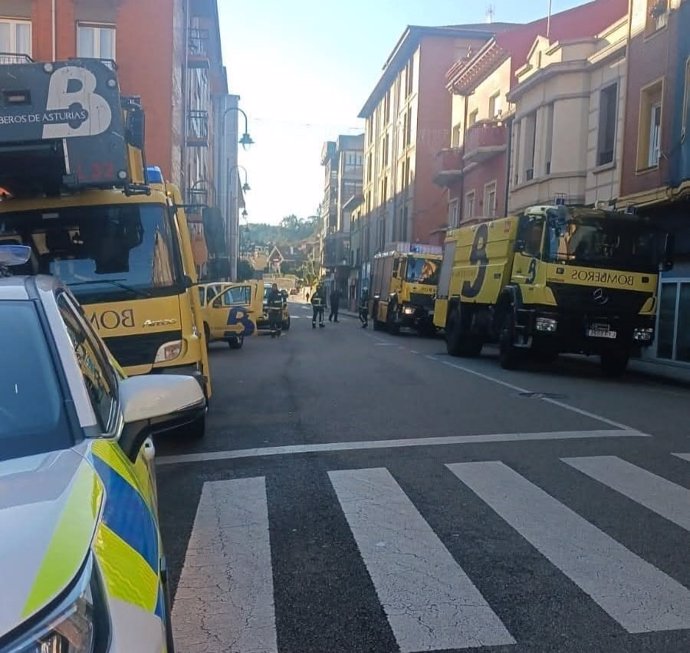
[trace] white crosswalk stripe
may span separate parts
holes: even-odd
[[[188,653],[277,653],[277,647],[266,494],[264,477],[208,482],[204,484],[174,603],[172,618],[175,631],[176,649]]]
[[[615,456],[567,458],[561,459],[567,464],[676,524],[686,530],[690,531],[690,491]]]
[[[506,606],[493,606],[474,584],[479,581],[463,569],[391,473],[384,467],[327,472],[336,497],[328,501],[354,539],[373,597],[377,598],[401,653],[521,644],[513,621],[508,629],[504,623]],[[173,616],[177,649],[189,653],[279,653],[273,581],[276,565],[292,565],[290,559],[272,559],[268,502],[264,477],[204,482],[174,603]],[[464,492],[471,501],[490,507],[509,526],[569,580],[606,614],[630,634],[690,629],[690,590],[501,461],[449,463],[446,467],[472,492]],[[630,510],[647,509],[690,532],[690,491],[617,456],[562,457],[563,462],[584,475],[583,480],[604,495],[610,488],[633,502]],[[492,564],[490,548],[478,550]],[[550,622],[546,600],[543,617],[546,625]],[[690,454],[672,454],[689,461]]]
[[[358,470],[329,472],[330,478],[384,609],[398,644],[402,652],[426,651],[512,644],[514,640],[505,627],[387,470],[383,469]]]
[[[636,555],[500,461],[449,464],[449,469],[465,484],[553,564],[557,567],[630,633],[637,633],[690,628],[690,591],[682,585]]]

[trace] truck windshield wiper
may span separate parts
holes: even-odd
[[[75,283],[68,283],[67,286],[74,287],[93,284],[110,284],[144,298],[150,298],[151,294],[146,291],[138,289],[126,284],[120,279],[96,279],[94,280],[77,282]]]

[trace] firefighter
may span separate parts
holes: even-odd
[[[280,337],[282,324],[282,313],[284,297],[278,288],[277,284],[273,283],[267,298],[267,305],[269,316],[269,324],[272,338]]]
[[[312,328],[316,328],[317,320],[318,317],[319,328],[323,328],[325,326],[324,321],[324,311],[326,303],[326,293],[325,288],[322,283],[319,283],[311,298],[311,302],[313,310],[312,324]]]

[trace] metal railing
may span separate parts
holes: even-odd
[[[201,144],[208,144],[209,132],[209,116],[207,111],[199,110],[189,110],[187,116],[187,139],[188,143]]]

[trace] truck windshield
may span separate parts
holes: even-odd
[[[31,245],[33,253],[32,260],[21,272],[50,274],[60,277],[73,291],[84,304],[93,301],[115,301],[135,297],[161,296],[177,292],[181,286],[181,262],[172,220],[168,218],[166,208],[158,204],[124,204],[120,205],[68,207],[43,211],[0,214],[0,242],[13,242]]]
[[[430,285],[436,285],[438,282],[438,274],[440,265],[440,261],[432,260],[424,258],[408,257],[405,278],[407,282]]]
[[[597,218],[583,218],[560,225],[549,222],[545,241],[546,259],[554,262],[589,267],[654,273],[658,270],[659,252],[659,232],[649,226],[611,217]]]
[[[64,410],[64,403],[55,369],[52,362],[44,333],[34,303],[27,301],[0,301],[0,332],[11,346],[3,348],[0,382],[0,460],[26,456],[70,447],[73,443]]]

